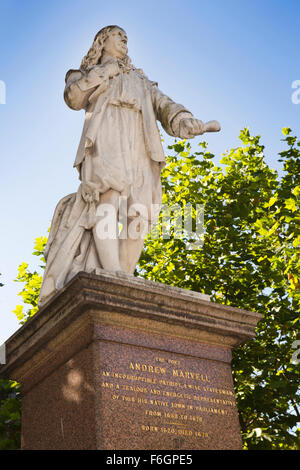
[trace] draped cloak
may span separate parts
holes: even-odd
[[[67,104],[73,110],[85,109],[85,121],[74,165],[79,173],[79,179],[92,187],[97,194],[101,195],[110,189],[114,189],[127,198],[130,204],[144,204],[150,228],[155,221],[159,212],[150,209],[161,205],[161,193],[160,172],[165,164],[165,159],[159,131],[156,120],[159,120],[167,133],[174,136],[179,135],[179,121],[185,117],[194,117],[181,105],[176,103],[158,89],[157,83],[150,81],[141,70],[115,59],[110,58],[108,62],[92,67],[86,72],[79,70],[72,70],[67,73],[64,97]],[[97,253],[92,230],[95,223],[96,202],[85,202],[82,196],[82,183],[77,192],[64,197],[56,207],[45,252],[46,266],[39,299],[39,307],[45,303],[75,275],[81,271],[91,272],[102,265]]]

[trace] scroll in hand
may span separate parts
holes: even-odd
[[[192,118],[185,118],[180,121],[180,137],[185,139],[189,139],[194,137],[197,135],[201,135],[206,132],[216,132],[220,131],[221,127],[218,121],[213,120],[206,123],[204,123],[200,120]]]

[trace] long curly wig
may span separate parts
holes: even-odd
[[[106,40],[110,33],[113,29],[117,28],[125,32],[124,29],[116,25],[110,25],[103,28],[97,33],[91,46],[88,52],[83,59],[80,66],[80,70],[87,72],[91,67],[100,63],[105,40]],[[122,62],[128,65],[131,63],[130,58],[126,55]]]

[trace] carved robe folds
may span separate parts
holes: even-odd
[[[103,64],[94,66],[86,74],[79,70],[69,71],[66,77],[65,100],[69,107],[76,110],[85,109],[86,113],[84,126],[74,165],[79,170],[79,177],[83,184],[89,185],[94,191],[95,201],[85,202],[82,196],[82,184],[76,194],[72,194],[62,199],[55,210],[45,254],[47,265],[41,290],[39,304],[44,304],[57,290],[61,288],[76,274],[80,271],[90,272],[101,265],[95,247],[91,230],[95,221],[96,199],[111,188],[127,198],[128,206],[135,203],[141,204],[147,209],[149,230],[156,216],[151,211],[151,204],[161,205],[161,191],[160,172],[165,163],[165,159],[160,136],[156,120],[159,120],[167,133],[174,136],[179,134],[179,121],[186,117],[194,117],[181,105],[175,103],[158,89],[157,84],[149,80],[142,71],[111,58]]]

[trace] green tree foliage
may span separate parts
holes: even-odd
[[[0,379],[0,450],[10,450],[19,448],[20,444],[21,416],[20,409],[20,387],[16,382]],[[2,287],[3,283],[0,283],[0,287]]]
[[[21,427],[21,385],[14,381],[0,379],[0,450],[20,449]],[[28,263],[22,263],[18,269],[18,275],[16,281],[24,283],[23,288],[19,294],[21,296],[24,303],[31,306],[24,312],[24,305],[17,305],[14,311],[21,325],[37,311],[37,303],[42,280],[42,276],[35,271],[31,272],[28,268]],[[35,240],[34,250],[33,254],[40,258],[41,268],[45,268],[45,261],[43,256],[43,252],[47,241],[47,237],[40,237]]]
[[[292,136],[290,129],[283,129],[288,149],[280,153],[284,173],[281,177],[266,164],[259,136],[251,137],[247,128],[240,136],[243,145],[228,152],[223,156],[220,167],[212,162],[214,157],[207,149],[206,143],[200,143],[200,151],[191,153],[190,143],[179,142],[168,148],[173,152],[163,173],[164,200],[168,205],[203,204],[205,208],[205,231],[203,249],[188,251],[189,235],[184,233],[182,238],[158,239],[154,240],[149,237],[139,264],[138,273],[148,279],[209,294],[213,301],[262,313],[264,317],[257,327],[256,338],[234,351],[233,364],[233,374],[245,449],[293,449],[299,446],[299,430],[294,429],[299,421],[299,365],[292,362],[293,344],[299,336],[299,258],[300,142]]]
[[[203,248],[196,250],[187,250],[192,240],[189,233],[183,232],[181,238],[174,237],[174,231],[169,238],[149,236],[135,275],[159,282],[210,294],[213,301],[263,313],[263,320],[257,325],[256,338],[234,351],[233,368],[234,381],[245,449],[299,449],[299,432],[296,428],[299,418],[299,365],[292,359],[294,341],[299,338],[299,255],[300,143],[287,127],[284,131],[286,149],[279,155],[283,166],[280,176],[266,164],[259,136],[253,137],[246,128],[241,133],[242,146],[225,153],[219,165],[213,163],[214,155],[209,152],[205,142],[199,143],[199,151],[193,153],[189,142],[181,141],[169,147],[171,155],[167,157],[167,165],[162,174],[162,180],[164,191],[163,202],[171,206],[191,204],[195,208],[198,203],[205,207]],[[32,307],[24,313],[23,307],[17,306],[15,311],[21,323],[35,313],[41,278],[37,272],[31,273],[27,264],[21,263],[17,280],[26,284],[19,295]],[[43,262],[42,253],[47,238],[42,237],[36,240],[35,252]],[[160,218],[160,231],[164,224]],[[195,223],[196,214],[194,209],[193,218]]]
[[[25,283],[21,292],[17,295],[21,296],[24,303],[30,305],[31,308],[24,312],[24,305],[17,305],[15,310],[13,311],[19,320],[20,324],[24,324],[26,320],[32,316],[36,313],[38,309],[37,304],[42,281],[42,275],[37,272],[38,271],[31,272],[28,267],[28,263],[22,262],[18,269],[18,275],[15,282]],[[47,242],[47,237],[42,236],[35,239],[35,242],[33,255],[40,257],[40,261],[42,264],[39,268],[45,268],[45,260],[43,254],[44,249]]]
[[[20,387],[17,382],[9,381],[0,379],[0,450],[9,450],[18,449],[20,446],[21,422],[21,402]]]

